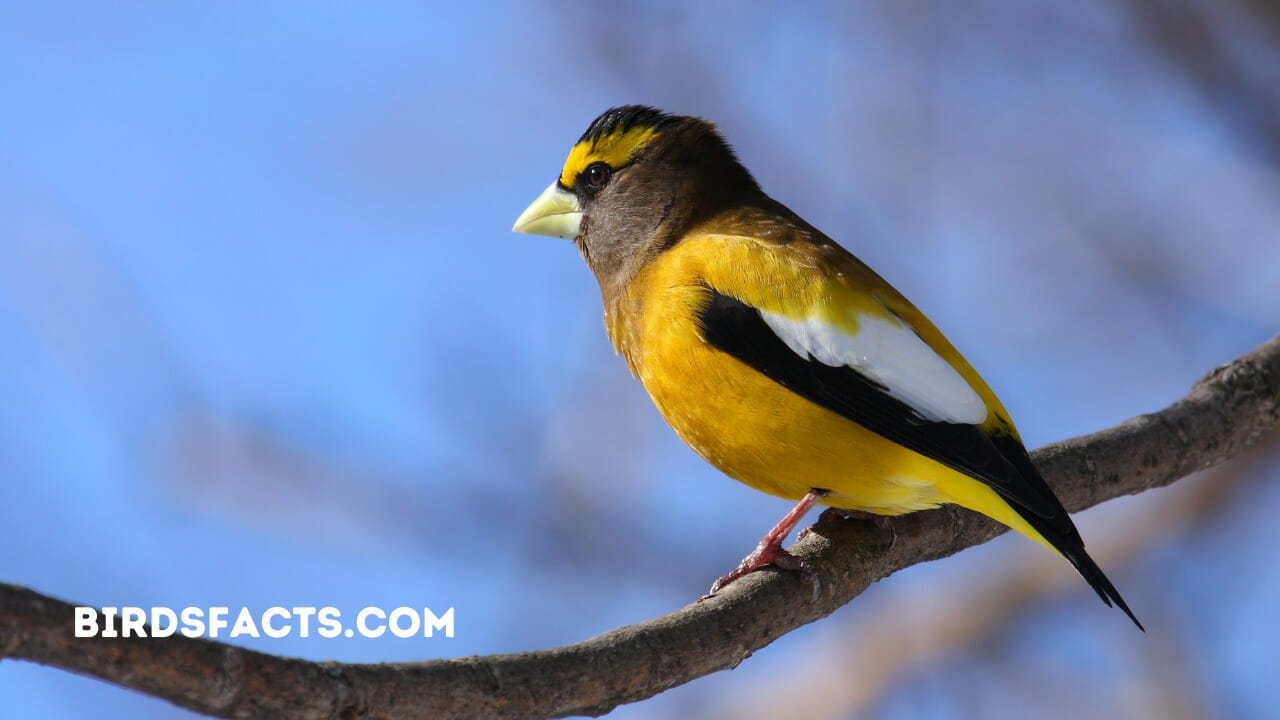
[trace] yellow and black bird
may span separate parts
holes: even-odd
[[[557,178],[516,220],[514,231],[573,239],[600,283],[608,335],[671,426],[688,445],[723,472],[756,489],[799,502],[734,572],[719,580],[712,591],[768,563],[795,570],[803,565],[780,544],[813,504],[894,516],[951,502],[994,519],[1066,557],[1109,606],[1114,602],[1141,628],[1117,590],[1088,554],[1068,513],[1031,462],[1008,413],[985,382],[925,316],[885,280],[794,212],[766,195],[711,123],[635,105],[611,109],[595,119],[571,150]]]

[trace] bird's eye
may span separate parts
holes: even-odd
[[[588,167],[585,172],[585,180],[587,187],[593,191],[597,191],[603,189],[608,183],[611,178],[612,172],[611,168],[606,164],[602,162],[597,162]]]

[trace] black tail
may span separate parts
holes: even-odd
[[[1057,511],[1048,516],[1038,514],[1025,503],[1006,497],[1011,507],[1048,542],[1067,558],[1108,607],[1118,606],[1141,631],[1146,631],[1112,583],[1085,550],[1082,538],[1067,512],[1034,465],[1022,444],[1009,435],[991,438],[1002,455],[1012,463],[1025,482],[1028,489],[1032,490],[1044,500],[1050,501]]]
[[[1067,558],[1108,607],[1117,606],[1128,616],[1139,629],[1145,632],[1145,628],[1130,609],[1114,585],[1086,552],[1082,538],[1065,510],[1061,508],[1059,516],[1049,520],[1025,509],[1017,504],[1011,503],[1012,507],[1021,516],[1055,548]]]

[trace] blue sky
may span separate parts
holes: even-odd
[[[1175,400],[1205,371],[1268,338],[1280,323],[1278,174],[1182,78],[1136,45],[1131,24],[1102,5],[979,3],[966,18],[919,18],[868,8],[508,4],[431,8],[413,4],[0,4],[0,453],[0,579],[95,605],[216,605],[455,606],[459,625],[454,640],[259,640],[244,643],[273,653],[354,661],[405,660],[550,647],[679,608],[747,551],[786,506],[727,480],[678,443],[606,344],[595,283],[568,243],[510,234],[510,222],[549,180],[588,121],[611,104],[643,102],[716,120],[765,188],[868,261],[929,313],[1001,393],[1031,446],[1099,428]],[[1245,551],[1278,539],[1262,517],[1243,508],[1228,526],[1170,536],[1116,574],[1132,598],[1175,597],[1172,623],[1217,629],[1197,639],[1215,673],[1208,702],[1222,714],[1244,717],[1275,698],[1256,670],[1275,659],[1256,639],[1278,630],[1264,603],[1280,596],[1275,569]],[[1092,664],[1130,651],[1122,618],[1102,611],[1080,583],[1067,606],[1034,610],[1003,637],[1006,656]],[[88,679],[13,661],[0,664],[0,701],[32,717],[182,717],[184,712]],[[668,717],[707,707],[791,662],[859,606],[784,639],[739,668],[617,713],[617,717]],[[957,717],[954,687],[1004,688],[942,661],[922,678],[923,693],[888,692],[877,717]],[[1007,541],[881,583],[932,598],[1018,549]],[[1249,591],[1202,598],[1186,565],[1215,567],[1225,588],[1249,576]],[[1143,516],[1145,496],[1086,519],[1085,531]],[[982,658],[993,676],[1019,664]],[[991,699],[992,717],[1015,711]]]

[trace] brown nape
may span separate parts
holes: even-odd
[[[648,261],[677,242],[691,228],[706,223],[718,215],[748,205],[773,204],[712,125],[698,118],[682,118],[664,128],[630,164],[618,170],[609,186],[592,197],[584,198],[584,217],[578,245],[599,282],[607,306]]]

